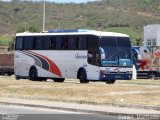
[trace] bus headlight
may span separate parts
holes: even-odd
[[[100,70],[101,75],[106,75],[106,74],[110,73],[110,70]]]
[[[132,71],[127,71],[128,74],[132,74]]]

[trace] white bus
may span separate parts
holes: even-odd
[[[50,30],[46,33],[16,33],[15,52],[14,67],[16,80],[17,79],[44,80],[52,79],[56,82],[64,82],[65,78],[80,79],[80,83],[87,83],[90,81],[103,81],[109,84],[113,84],[117,80],[130,80],[132,77],[132,67],[133,69],[131,50],[131,44],[129,36],[124,34],[119,33],[105,32],[90,30]]]

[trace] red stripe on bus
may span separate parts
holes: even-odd
[[[49,71],[54,74],[59,75],[57,76],[62,77],[61,71],[60,70],[56,64],[48,58],[44,56],[37,53],[35,53],[31,51],[30,52],[34,54],[35,54],[44,59],[48,62],[50,66]]]

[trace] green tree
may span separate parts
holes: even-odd
[[[38,30],[34,27],[33,26],[29,28],[29,32],[38,32]]]
[[[9,50],[13,50],[14,48],[16,38],[17,37],[13,36],[11,41],[10,41],[8,45],[9,49]]]
[[[14,12],[16,13],[20,11],[20,8],[16,7],[15,9],[14,7]]]
[[[143,43],[141,42],[143,42],[142,38],[138,37],[140,38],[136,38],[135,41],[135,45],[138,46],[142,45]]]
[[[17,29],[17,33],[25,32],[26,31],[24,27],[20,27]]]

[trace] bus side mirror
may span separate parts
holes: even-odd
[[[104,60],[105,58],[105,54],[104,49],[100,47],[99,50],[100,50],[100,54],[101,60]]]
[[[133,54],[136,60],[141,60],[141,55],[139,51],[140,50],[134,49],[132,49]]]
[[[101,60],[105,59],[105,54],[101,54]]]

